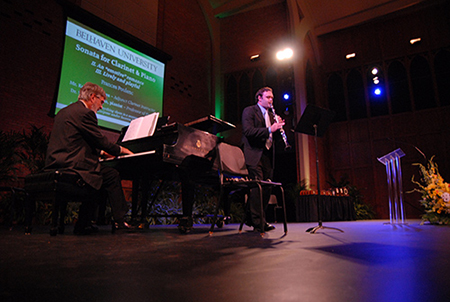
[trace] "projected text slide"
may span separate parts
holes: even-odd
[[[97,114],[99,125],[108,128],[118,130],[127,125],[135,118],[157,112],[162,112],[162,107],[164,76],[164,64],[144,54],[106,36],[74,20],[69,18],[67,24],[63,59],[56,111],[76,101],[80,88],[87,82],[93,82],[104,88],[108,98],[101,111]]]

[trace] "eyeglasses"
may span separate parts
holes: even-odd
[[[105,102],[105,99],[101,98],[103,97],[99,95],[95,95],[96,98],[100,99],[102,104]]]

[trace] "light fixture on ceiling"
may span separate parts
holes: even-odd
[[[379,71],[378,67],[373,67],[371,70],[371,74],[373,75],[377,75]]]
[[[370,90],[372,96],[378,98],[382,97],[384,92],[383,85],[384,81],[382,67],[378,65],[374,65],[368,69],[368,84],[369,92]]]
[[[421,42],[421,38],[419,37],[420,38],[415,38],[410,40],[410,44],[413,45],[417,43]]]
[[[276,56],[279,61],[292,58],[293,54],[294,54],[292,49],[291,48],[287,48],[283,50],[277,52]]]
[[[351,54],[347,54],[346,57],[347,60],[351,59],[356,57],[356,53],[349,53]]]
[[[255,55],[250,56],[250,61],[254,62],[255,61],[259,60],[260,59],[260,55],[259,54],[255,54]]]

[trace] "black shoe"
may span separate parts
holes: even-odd
[[[264,228],[264,229],[266,232],[271,231],[275,229],[275,226],[272,225],[268,223],[265,223]]]
[[[112,233],[115,233],[117,231],[128,230],[132,230],[136,227],[134,227],[126,222],[125,221],[122,221],[118,222],[113,222],[112,225]]]
[[[261,230],[260,225],[256,226],[254,226],[254,231],[256,231],[260,233],[268,232],[274,230],[275,228],[276,227],[270,224],[266,223],[264,225],[264,231]]]

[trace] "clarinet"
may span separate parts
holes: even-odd
[[[285,132],[283,128],[281,128],[280,131],[280,133],[284,142],[285,146],[285,150],[288,149],[292,148],[291,147],[289,143]],[[276,115],[273,105],[274,104],[270,104],[270,108],[272,109],[272,114],[273,112],[275,120],[278,124],[279,123],[281,122],[278,115]]]

